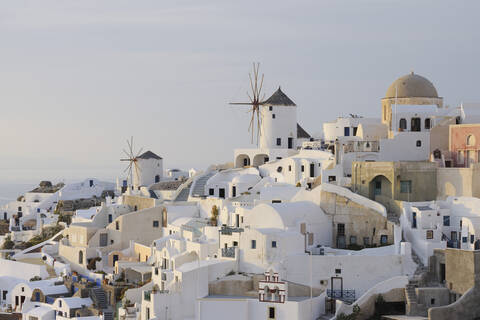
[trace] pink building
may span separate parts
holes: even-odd
[[[449,149],[453,162],[454,160],[453,166],[458,167],[470,167],[470,164],[478,163],[480,159],[480,124],[462,124],[460,125],[450,125],[449,130]]]

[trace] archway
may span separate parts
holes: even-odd
[[[235,167],[238,168],[249,166],[250,166],[250,158],[248,155],[244,154],[241,154],[237,156],[235,162]]]
[[[388,178],[383,175],[377,175],[370,181],[369,186],[369,198],[373,200],[381,203],[388,209],[389,200],[393,199],[392,198],[392,183]]]
[[[258,154],[254,156],[253,161],[253,166],[256,167],[260,166],[269,161],[269,158],[267,154]]]

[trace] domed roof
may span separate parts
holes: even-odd
[[[409,74],[401,77],[396,80],[391,84],[386,93],[385,98],[393,98],[397,97],[400,98],[417,97],[434,98],[438,98],[438,94],[436,89],[432,83],[426,78],[412,72]]]

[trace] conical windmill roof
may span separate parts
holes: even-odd
[[[151,151],[147,151],[145,152],[136,158],[145,159],[155,159],[159,160],[162,159],[162,158]]]
[[[281,106],[296,106],[296,105],[286,94],[282,92],[281,88],[279,87],[275,93],[269,98],[265,101],[263,103],[264,105]]]

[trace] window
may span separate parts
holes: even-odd
[[[292,167],[290,164],[288,167],[288,171],[291,172],[292,171]]]
[[[466,142],[467,146],[474,146],[475,144],[475,139],[474,135],[468,135],[467,138]]]
[[[272,119],[275,119],[275,114],[272,114]]]
[[[344,236],[345,234],[345,224],[343,224],[339,223],[337,226],[337,235],[340,236]]]
[[[23,293],[25,288],[23,286],[22,288],[21,286],[21,290]]]
[[[277,138],[276,140],[276,144],[277,146],[281,146],[281,138]]]
[[[388,242],[388,235],[381,235],[380,240],[380,244],[382,245],[386,245]]]
[[[276,241],[272,241],[271,244],[272,248],[277,248],[277,242]]]
[[[341,274],[341,269],[335,269],[335,273],[337,274]]]
[[[417,147],[421,147],[422,143],[421,144],[421,140],[417,140],[416,143],[416,145]]]
[[[430,129],[431,127],[431,120],[430,118],[426,118],[425,121],[425,129]]]
[[[269,111],[272,111],[273,109],[273,107],[271,106],[269,106]]]
[[[350,236],[350,244],[352,245],[356,245],[357,243],[357,237],[355,236]]]
[[[463,243],[467,243],[467,237],[462,237],[462,241]]]
[[[304,168],[305,169],[303,164],[302,166],[301,164],[301,172],[304,172]]]
[[[283,169],[280,165],[277,169],[277,172],[280,173],[281,173]]]
[[[400,181],[400,192],[403,193],[411,193],[412,187],[412,185],[411,180],[408,180],[404,181]]]
[[[209,195],[212,196],[214,195],[214,189],[213,188],[209,188]]]
[[[443,226],[450,226],[450,216],[443,216]]]
[[[336,180],[336,176],[329,176],[328,178],[328,182],[335,182]]]
[[[153,226],[154,228],[158,228],[159,226],[159,221],[158,220],[154,220],[153,222]]]
[[[62,300],[59,300],[59,307],[62,307]]]
[[[237,247],[238,246],[238,242],[237,241],[233,241],[233,247]]]
[[[435,303],[435,299],[433,298],[431,298],[431,305],[434,305]]]
[[[115,225],[116,230],[117,230],[121,229],[119,227],[119,221],[117,221],[116,220]]]
[[[400,119],[399,124],[399,128],[400,130],[398,131],[402,131],[407,129],[407,123],[405,118],[401,118],[403,119]]]
[[[251,240],[251,249],[256,249],[256,240]]]
[[[273,307],[269,307],[268,312],[268,319],[275,319],[275,308]]]
[[[433,230],[427,230],[426,233],[426,237],[427,241],[429,239],[433,239]]]
[[[364,246],[369,246],[370,244],[369,237],[365,237],[364,236],[363,241]]]
[[[348,127],[344,127],[344,136],[349,136],[350,134],[350,128]]]
[[[411,131],[413,132],[417,132],[421,131],[421,120],[422,119],[414,117],[416,118],[411,118]]]

